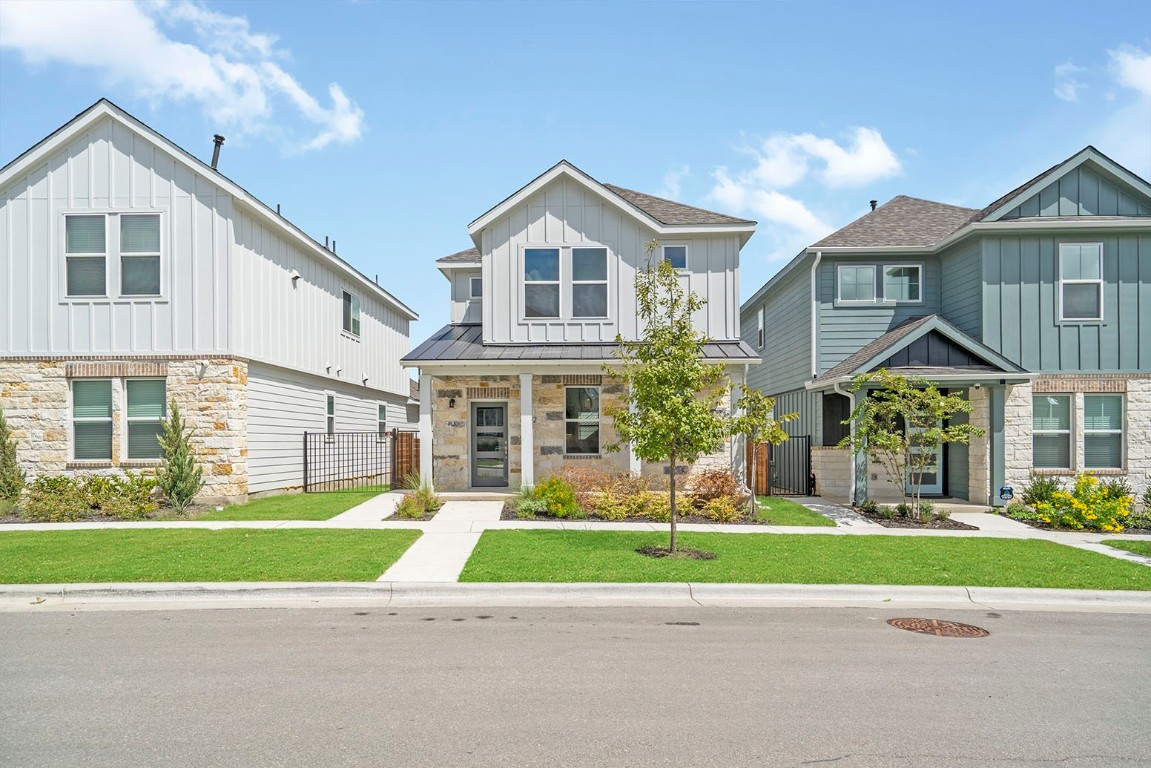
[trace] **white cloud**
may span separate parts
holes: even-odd
[[[92,68],[103,73],[109,83],[126,86],[145,99],[195,100],[222,130],[231,128],[247,134],[265,131],[284,120],[274,112],[287,104],[311,125],[308,137],[291,141],[292,150],[315,150],[336,142],[352,142],[364,132],[363,113],[336,84],[329,85],[330,104],[324,106],[274,60],[285,58],[275,47],[275,36],[252,33],[246,18],[214,12],[187,0],[144,2],[116,2],[112,0],[89,0],[85,2],[6,0],[0,3],[0,46],[19,52],[26,62],[35,65],[54,63]],[[176,39],[172,35],[191,38],[192,42]]]
[[[709,197],[718,202],[724,210],[736,211],[752,215],[760,222],[769,222],[775,226],[762,228],[772,242],[769,261],[788,259],[804,247],[828,234],[834,229],[800,200],[776,190],[758,186],[750,179],[754,171],[739,178],[733,178],[726,168],[720,167],[713,172],[715,184]]]
[[[1151,97],[1151,53],[1130,45],[1124,45],[1118,49],[1109,51],[1119,84],[1127,88],[1133,89],[1145,97]]]
[[[690,166],[684,165],[677,168],[669,169],[664,175],[661,188],[658,194],[659,196],[675,200],[680,198],[683,180],[691,176]]]
[[[1066,101],[1073,102],[1078,100],[1080,92],[1086,88],[1087,84],[1077,78],[1077,74],[1086,72],[1086,69],[1070,62],[1066,62],[1056,66],[1054,70],[1055,80],[1054,93],[1056,97]]]

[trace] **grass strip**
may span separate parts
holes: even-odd
[[[82,531],[0,531],[0,584],[61,583],[227,581],[374,581],[404,553],[420,534],[413,530],[262,530],[114,529]]]
[[[824,526],[835,527],[835,522],[827,517],[791,500],[779,497],[758,496],[757,501],[759,509],[758,518],[762,521],[775,525],[786,526]]]
[[[461,575],[461,581],[480,582],[687,582],[823,584],[923,585],[1121,590],[1151,590],[1151,568],[1047,541],[965,537],[852,536],[700,533],[681,533],[680,545],[717,553],[711,561],[648,558],[634,551],[641,546],[667,546],[668,534],[607,531],[505,531],[485,531]]]
[[[352,508],[388,490],[388,486],[375,486],[351,490],[313,493],[296,493],[262,497],[240,504],[227,506],[220,510],[213,510],[194,515],[192,519],[208,521],[297,520],[327,520]]]
[[[1102,542],[1105,545],[1139,554],[1144,556],[1151,557],[1151,541],[1135,540],[1107,540]]]

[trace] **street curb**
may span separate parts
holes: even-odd
[[[657,583],[635,584],[605,583],[455,583],[375,582],[361,583],[240,582],[234,583],[177,583],[0,585],[0,612],[63,609],[115,609],[279,606],[292,607],[377,603],[392,607],[478,606],[557,607],[634,606],[735,607],[942,607],[959,609],[1084,611],[1151,613],[1151,592],[917,586]]]

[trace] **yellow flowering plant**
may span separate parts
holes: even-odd
[[[1071,489],[1054,491],[1049,500],[1036,502],[1031,510],[1019,518],[1060,528],[1075,530],[1098,530],[1112,532],[1122,531],[1134,507],[1134,497],[1130,495],[1114,495],[1092,472],[1086,471],[1078,474]]]

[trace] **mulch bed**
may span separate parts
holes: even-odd
[[[869,513],[856,509],[857,513],[869,520],[888,528],[922,529],[929,530],[979,530],[977,526],[970,525],[947,518],[933,518],[929,523],[922,523],[907,517],[900,516],[890,519],[885,518],[879,515]]]
[[[500,519],[506,521],[584,522],[599,523],[611,522],[654,523],[667,526],[668,521],[658,521],[648,517],[629,517],[619,520],[608,521],[597,517],[591,516],[572,518],[560,518],[536,515],[525,517],[518,516],[514,510],[505,504]],[[758,520],[752,520],[745,517],[732,523],[722,523],[697,514],[686,514],[679,513],[676,519],[678,524],[682,523],[720,525],[740,524],[745,525],[767,525],[771,524]]]
[[[647,546],[634,550],[640,554],[648,557],[657,558],[682,559],[691,560],[714,560],[718,556],[714,553],[692,548],[677,548],[677,551],[673,553],[667,548],[663,547]]]
[[[1081,533],[1104,534],[1110,536],[1123,536],[1124,534],[1147,535],[1151,535],[1151,528],[1125,528],[1120,532],[1115,532],[1085,529],[1080,530],[1068,528],[1063,528],[1043,523],[1038,521],[1020,520],[1016,521],[1040,530],[1056,532]],[[1015,520],[1015,518],[1007,518]]]
[[[406,517],[395,513],[383,519],[387,521],[423,522],[432,520],[439,510],[426,513],[421,517],[417,518]]]

